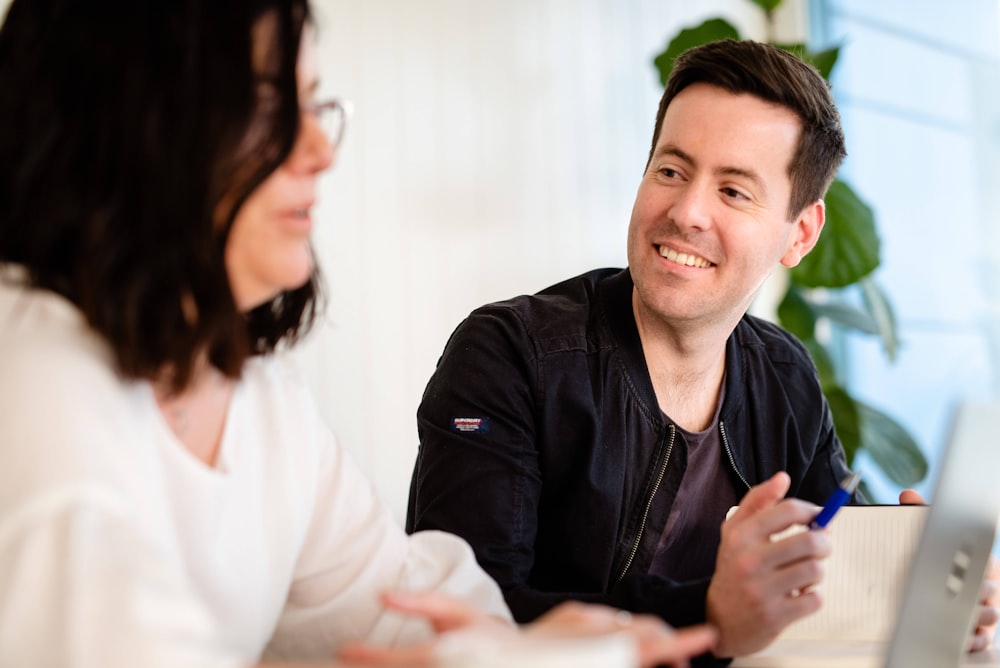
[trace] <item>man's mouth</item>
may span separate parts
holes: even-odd
[[[665,246],[659,246],[659,251],[661,256],[675,263],[691,267],[702,268],[712,267],[714,264],[701,257],[692,254],[680,253]]]

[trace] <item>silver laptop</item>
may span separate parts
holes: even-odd
[[[1000,653],[996,650],[969,655],[964,650],[971,632],[978,603],[980,583],[995,540],[1000,512],[1000,401],[990,402],[964,402],[956,409],[921,536],[908,571],[888,646],[884,642],[778,643],[758,655],[741,658],[733,663],[734,668],[955,668],[959,666],[1000,666]]]
[[[959,405],[921,539],[911,566],[885,664],[886,668],[941,668],[960,665],[965,661],[964,648],[975,621],[980,585],[995,538],[1000,509],[1000,402],[979,403],[967,402]]]

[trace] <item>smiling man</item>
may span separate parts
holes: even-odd
[[[840,120],[826,83],[814,69],[781,50],[760,43],[728,41],[697,47],[678,58],[660,104],[649,159],[638,189],[628,233],[628,269],[598,269],[542,291],[478,309],[453,333],[417,412],[421,444],[411,489],[408,530],[445,529],[469,540],[482,566],[497,579],[516,618],[527,622],[566,598],[599,601],[634,611],[654,612],[677,626],[708,620],[719,628],[718,656],[739,656],[764,647],[788,624],[820,607],[812,587],[822,579],[820,561],[831,551],[825,532],[805,532],[775,543],[768,537],[792,524],[806,524],[849,471],[812,363],[804,347],[779,327],[745,314],[759,287],[778,266],[794,267],[815,245],[824,223],[823,197],[845,154]],[[739,510],[723,525],[726,510],[739,503]]]

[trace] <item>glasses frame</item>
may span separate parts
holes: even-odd
[[[326,136],[332,148],[338,148],[342,141],[354,106],[348,101],[337,98],[305,103],[300,106],[302,112],[312,115],[320,128]],[[337,123],[332,130],[328,124]]]

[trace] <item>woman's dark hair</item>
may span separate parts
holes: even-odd
[[[109,341],[124,377],[153,379],[169,370],[175,391],[189,383],[193,362],[202,350],[227,377],[238,377],[244,360],[304,335],[316,315],[318,291],[316,274],[302,288],[284,293],[249,313],[241,313],[233,299],[224,262],[224,249],[231,225],[242,203],[290,154],[299,127],[296,63],[303,26],[308,16],[307,0],[196,0],[109,2],[102,0],[14,0],[0,34],[0,262],[23,265],[30,284],[62,294],[81,309],[90,326]],[[266,34],[266,72],[254,70],[254,34]],[[263,77],[269,92],[266,105],[258,97]],[[270,29],[259,30],[262,17]]]
[[[844,138],[839,115],[827,83],[815,68],[780,48],[750,40],[722,40],[692,48],[678,56],[670,73],[657,115],[649,158],[653,157],[668,104],[683,90],[692,84],[703,83],[716,86],[734,94],[749,94],[791,110],[801,119],[802,129],[797,146],[788,170],[793,185],[788,214],[791,219],[810,203],[824,196],[846,154]]]

